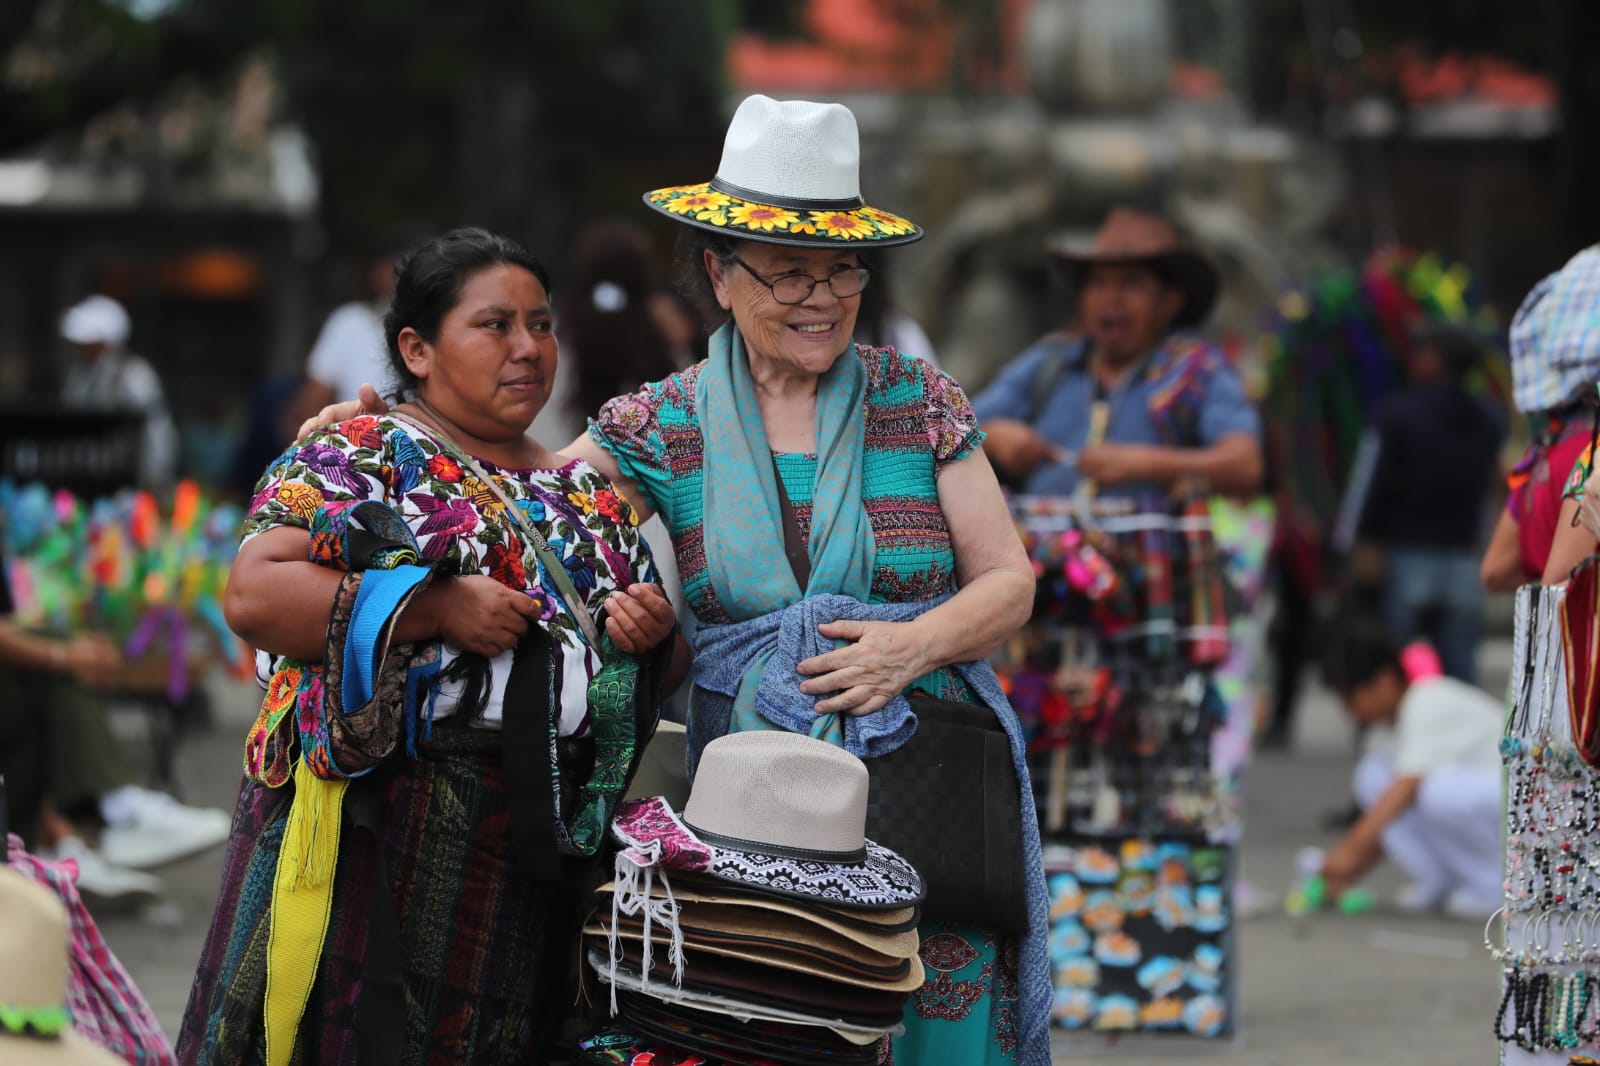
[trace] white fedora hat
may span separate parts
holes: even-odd
[[[122,1059],[93,1044],[72,1029],[67,1009],[69,933],[66,910],[50,892],[21,874],[0,864],[0,1061],[10,1066],[120,1066]]]
[[[921,239],[924,231],[907,219],[867,205],[861,197],[859,131],[853,114],[843,104],[802,101],[779,101],[760,94],[747,97],[738,107],[727,130],[721,162],[715,177],[709,182],[656,189],[644,195],[645,204],[678,221],[731,236],[778,244],[808,246],[864,245],[883,246],[909,243]]]

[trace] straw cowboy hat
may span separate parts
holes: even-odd
[[[921,240],[924,231],[909,220],[866,204],[861,195],[859,175],[860,151],[858,127],[852,112],[841,104],[778,100],[754,94],[741,102],[728,127],[719,169],[709,182],[656,189],[644,195],[645,204],[677,221],[734,237],[794,246],[888,246]]]
[[[59,901],[47,890],[16,871],[0,865],[0,1061],[10,1066],[122,1066],[122,1059],[82,1038],[71,1026],[67,1008],[69,931],[67,914]]]
[[[1201,325],[1214,307],[1220,286],[1220,273],[1209,259],[1185,243],[1172,223],[1156,215],[1121,206],[1112,210],[1091,242],[1060,237],[1047,243],[1046,250],[1065,269],[1075,286],[1080,284],[1089,267],[1098,264],[1149,265],[1184,294],[1184,303],[1173,324],[1178,328]]]

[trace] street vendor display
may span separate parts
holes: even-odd
[[[1050,251],[1076,284],[1075,332],[1048,336],[1018,358],[974,401],[992,459],[1016,491],[1011,508],[1036,572],[1034,620],[1003,652],[1000,674],[1024,727],[1052,890],[1051,949],[1056,1024],[1087,1033],[1221,1038],[1236,1032],[1231,951],[1232,840],[1238,835],[1239,771],[1248,748],[1245,698],[1226,703],[1212,677],[1233,655],[1227,570],[1212,527],[1212,492],[1248,496],[1257,489],[1262,468],[1258,423],[1238,375],[1220,351],[1188,332],[1207,318],[1220,282],[1214,266],[1158,217],[1118,208],[1088,248],[1056,244]],[[1225,788],[1213,770],[1213,749],[1228,754]]]

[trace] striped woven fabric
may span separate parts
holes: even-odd
[[[446,722],[391,776],[360,781],[351,788],[380,787],[381,832],[400,931],[405,1015],[382,1023],[403,1028],[399,1062],[423,1064],[544,1062],[571,995],[563,959],[547,959],[547,945],[576,943],[576,927],[557,900],[512,873],[500,734]],[[247,780],[238,801],[218,906],[200,961],[178,1044],[178,1062],[222,1066],[262,1062],[269,898],[293,786],[272,790]],[[372,909],[382,904],[372,834],[357,831],[341,844],[328,938],[293,1060],[302,1066],[354,1066]]]

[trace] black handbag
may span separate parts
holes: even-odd
[[[866,835],[903,856],[919,871],[925,887],[924,916],[929,919],[959,922],[1021,933],[1029,927],[1022,843],[1020,790],[1008,738],[989,707],[913,694],[908,699],[919,720],[916,734],[896,751],[866,761],[870,779]]]
[[[928,919],[969,924],[1021,933],[1029,928],[1022,846],[1021,793],[1008,738],[990,707],[912,693],[908,698],[919,722],[914,736],[894,752],[865,761],[870,779],[866,828],[867,837],[899,853],[917,869],[924,884],[923,916]],[[802,591],[809,585],[809,555],[790,501],[774,463],[786,554]]]

